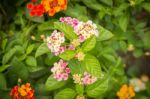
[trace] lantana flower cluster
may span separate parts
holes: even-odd
[[[32,3],[28,3],[30,4],[27,4],[27,9],[28,7],[30,14],[29,12],[30,16],[43,16],[43,15],[45,11],[44,7],[42,6],[44,5],[39,4],[37,5]]]
[[[67,67],[68,63],[64,61],[62,59],[60,60],[59,60],[58,64],[57,62],[53,64],[55,65],[51,68],[51,70],[52,74],[53,72],[53,77],[59,81],[66,80],[68,79],[70,71],[70,69],[71,68]]]
[[[79,21],[78,19],[69,17],[61,17],[60,20],[61,22],[65,22],[66,23],[74,28],[74,32],[78,35],[79,39],[80,42],[84,42],[84,41],[92,36],[98,36],[99,34],[99,32],[98,32],[96,24],[95,24],[91,21],[90,20],[86,22]]]
[[[149,79],[147,75],[143,75],[139,78],[133,78],[129,80],[130,84],[130,85],[134,86],[134,90],[137,92],[141,92],[140,91],[146,90],[146,84],[149,80]]]
[[[75,29],[79,23],[79,20],[75,18],[67,17],[62,17],[58,20],[60,20],[60,22],[66,23]]]
[[[48,46],[48,47],[51,51],[52,52],[56,55],[60,55],[59,54],[64,52],[65,48],[66,47],[61,46],[65,41],[64,33],[60,32],[57,32],[56,30],[52,32],[54,33],[51,34],[51,36],[47,37],[46,41]]]
[[[82,85],[88,85],[92,84],[97,81],[97,77],[95,77],[90,74],[86,72],[84,72],[83,76],[80,74],[74,74],[73,77],[74,83]]]
[[[13,86],[15,87],[11,90],[10,95],[13,96],[13,99],[35,99],[34,94],[34,90],[31,88],[30,83],[25,83],[27,84],[23,84],[20,86]]]
[[[135,95],[134,89],[132,85],[129,85],[129,86],[126,84],[122,85],[122,86],[118,92],[117,93],[117,97],[118,95],[119,99],[132,99]]]
[[[44,13],[48,13],[49,16],[53,16],[58,12],[66,9],[67,7],[67,0],[41,0],[41,3],[39,4],[37,4],[36,0],[32,0],[32,2],[27,4],[27,8],[29,9],[30,16],[40,16],[38,17],[43,16]]]
[[[88,21],[86,22],[79,22],[79,23],[75,29],[75,32],[79,37],[80,42],[84,42],[84,41],[92,36],[98,36],[98,32],[96,24],[95,25],[92,21]]]

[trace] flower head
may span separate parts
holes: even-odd
[[[38,0],[32,0],[32,2],[27,4],[27,8],[29,9],[30,16],[43,16],[44,13],[48,12],[49,16],[54,16],[55,14],[56,13],[62,10],[65,10],[67,7],[67,0],[41,0],[41,3],[40,4],[36,4],[34,3]]]
[[[58,60],[60,61],[58,63],[54,63],[54,65],[51,69],[52,73],[53,73],[53,77],[59,81],[66,80],[67,80],[70,72],[70,68],[67,67],[68,63],[62,60]]]
[[[31,87],[29,83],[25,83],[27,84],[24,84],[20,86],[16,86],[11,90],[10,95],[14,97],[14,99],[35,99],[34,96],[34,91]]]
[[[86,72],[84,72],[84,75],[78,74],[74,74],[73,77],[74,83],[78,84],[82,85],[81,84],[85,85],[89,85],[92,84],[97,81],[97,78]]]
[[[78,52],[75,57],[80,61],[84,60],[85,54],[82,52]]]
[[[14,99],[21,99],[20,93],[18,92],[18,88],[20,87],[16,86],[13,86],[15,87],[11,90],[10,95],[14,97]]]
[[[79,23],[75,28],[75,32],[79,37],[80,42],[82,42],[94,35],[94,36],[98,36],[99,35],[96,24],[95,25],[92,21],[88,21],[86,22],[79,22]]]
[[[75,29],[79,22],[79,20],[75,18],[67,17],[62,17],[58,20],[60,20],[60,22],[66,23]]]
[[[141,91],[146,89],[146,85],[145,84],[141,79],[137,78],[134,78],[130,79],[130,85],[134,86],[134,90],[137,92]]]
[[[80,45],[80,41],[78,39],[74,39],[71,43],[74,47],[76,47]]]
[[[144,82],[148,82],[149,81],[149,77],[146,75],[144,73],[141,77],[141,80]]]
[[[99,32],[98,32],[96,24],[95,24],[91,21],[84,22],[77,20],[79,19],[68,17],[62,17],[58,20],[60,20],[60,22],[66,23],[72,27],[73,27],[75,33],[78,35],[78,39],[80,42],[84,42],[84,41],[92,36],[98,36],[99,34]]]
[[[82,80],[81,79],[82,75],[80,74],[74,74],[73,77],[74,83],[82,85],[80,84],[82,84]]]
[[[118,95],[119,99],[130,99],[135,96],[135,92],[134,91],[133,86],[129,85],[131,86],[129,86],[125,84],[121,87],[121,88],[117,93],[117,97]]]
[[[46,40],[48,47],[51,51],[52,52],[56,55],[60,55],[59,54],[64,52],[65,48],[66,47],[61,46],[62,42],[63,44],[65,40],[64,35],[65,34],[61,32],[57,32],[56,30],[50,35],[52,36],[47,37],[47,40]]]
[[[54,16],[55,14],[56,13],[62,10],[65,10],[67,7],[67,0],[42,0],[41,3],[44,7],[46,12],[48,12],[49,16]]]
[[[97,78],[86,72],[84,72],[84,75],[82,79],[84,85],[88,85],[92,84],[97,81]]]
[[[43,15],[45,11],[45,10],[43,6],[44,5],[38,4],[29,3],[28,2],[27,7],[29,10],[30,17],[31,16],[40,16],[38,17],[42,16],[43,16]]]

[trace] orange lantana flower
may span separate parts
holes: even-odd
[[[65,10],[67,7],[67,0],[41,0],[41,3],[39,4],[36,3],[36,0],[32,0],[32,2],[27,4],[27,8],[29,9],[30,16],[39,16],[39,17],[44,15],[45,11],[46,12],[50,15],[48,16],[54,16],[55,14],[56,13],[62,10]]]
[[[34,96],[34,90],[30,87],[30,83],[25,83],[27,84],[24,84],[20,86],[16,86],[11,90],[10,95],[13,96],[13,99],[35,99]]]
[[[121,87],[121,88],[117,93],[117,97],[118,95],[119,99],[130,99],[135,96],[135,92],[134,91],[133,86],[129,85],[131,86],[129,86],[125,84]]]
[[[67,7],[67,0],[42,0],[41,3],[44,7],[46,12],[48,12],[49,16],[52,16],[56,13],[62,10],[65,10]]]

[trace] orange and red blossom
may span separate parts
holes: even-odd
[[[129,85],[129,86],[125,84],[123,85],[122,86],[118,92],[117,93],[117,97],[118,95],[119,99],[133,99],[131,98],[135,96],[135,93],[133,87],[134,86]]]
[[[30,83],[25,83],[27,84],[23,84],[20,86],[16,86],[11,90],[10,95],[13,96],[13,99],[35,99],[34,96],[34,90],[31,88]]]
[[[31,16],[43,16],[44,12],[45,12],[45,10],[43,6],[43,5],[40,4],[36,5],[32,3],[28,3],[27,6],[27,7],[29,10],[30,17]]]
[[[67,7],[67,0],[41,0],[41,4],[44,6],[46,13],[47,11],[49,16],[54,16],[55,14],[56,13],[62,10],[65,10]]]
[[[18,91],[18,86],[13,86],[15,87],[11,90],[10,95],[13,96],[13,99],[21,99],[21,97]]]
[[[66,9],[67,7],[67,0],[41,0],[41,3],[39,4],[33,4],[37,1],[36,0],[32,0],[32,3],[28,3],[27,6],[27,7],[29,10],[30,16],[43,16],[43,14],[47,12],[49,16],[53,16],[58,12]]]

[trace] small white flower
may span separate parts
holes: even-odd
[[[57,55],[63,52],[62,49],[60,52],[60,50],[62,43],[66,42],[65,41],[65,38],[63,33],[59,32],[58,33],[55,29],[55,32],[54,30],[50,37],[46,37],[48,38],[46,39],[48,47],[51,51],[52,52],[56,55]]]
[[[130,85],[134,86],[134,90],[137,92],[141,91],[146,89],[146,87],[145,83],[141,80],[137,78],[132,78],[130,81]]]
[[[79,22],[79,24],[77,25],[75,29],[75,33],[79,36],[84,36],[85,40],[89,38],[94,35],[94,36],[98,36],[99,34],[99,32],[98,32],[96,24],[95,25],[92,21],[88,21],[86,22]]]

